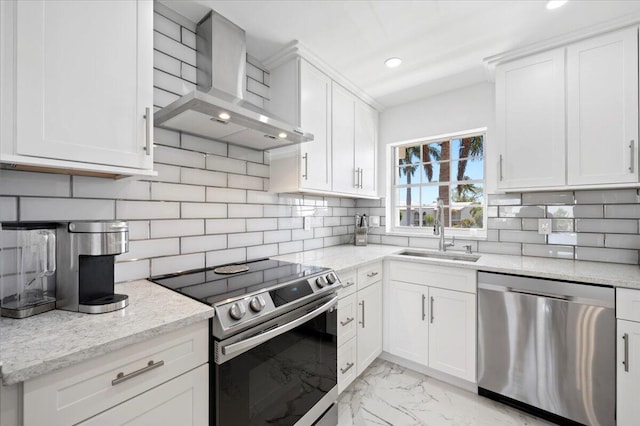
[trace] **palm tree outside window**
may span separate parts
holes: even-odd
[[[395,216],[392,223],[397,227],[405,229],[418,229],[433,228],[435,221],[437,199],[441,198],[445,206],[445,227],[458,228],[484,229],[484,208],[485,204],[484,183],[484,133],[477,133],[402,145],[395,147],[395,175],[393,187],[393,205],[391,210]]]

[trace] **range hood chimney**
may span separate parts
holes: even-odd
[[[196,32],[197,68],[197,90],[182,97],[156,112],[154,120],[156,126],[166,128],[261,150],[266,150],[314,140],[313,135],[302,130],[243,100],[246,81],[246,54],[245,31],[215,11],[212,11],[199,22]]]

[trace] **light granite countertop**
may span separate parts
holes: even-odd
[[[25,319],[18,320],[6,318],[0,318],[0,361],[3,385],[12,385],[119,349],[192,324],[213,317],[215,312],[211,307],[145,280],[115,284],[115,292],[129,295],[129,306],[121,310],[104,314],[93,315],[57,310],[51,311]]]
[[[274,259],[309,264],[331,268],[337,271],[345,271],[361,265],[386,258],[399,260],[441,265],[453,265],[464,268],[485,271],[505,273],[595,284],[640,289],[640,266],[586,261],[577,261],[558,259],[477,253],[480,257],[477,262],[472,262],[398,255],[397,253],[407,248],[397,246],[371,244],[366,246],[342,245],[279,256]],[[411,249],[413,251],[433,252],[433,250]]]

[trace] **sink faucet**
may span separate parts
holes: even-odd
[[[453,247],[455,243],[455,235],[450,242],[445,242],[445,237],[444,204],[442,199],[438,197],[437,202],[437,207],[436,218],[434,228],[434,235],[439,235],[439,251],[446,252],[447,247]]]

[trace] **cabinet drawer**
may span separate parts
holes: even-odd
[[[392,280],[405,282],[471,293],[476,293],[476,271],[473,270],[424,264],[420,263],[402,262],[393,261],[389,263],[389,279]]]
[[[356,338],[353,338],[338,348],[337,356],[338,368],[338,392],[340,393],[350,385],[356,377],[357,372],[356,363]]]
[[[338,292],[339,299],[355,293],[357,286],[357,274],[356,270],[350,270],[345,272],[339,272],[338,276],[343,286]]]
[[[618,288],[616,291],[616,315],[618,319],[640,322],[640,290]]]
[[[24,426],[49,425],[64,425],[75,424],[144,392],[196,367],[208,363],[208,322],[202,322],[125,348],[118,351],[24,382]],[[164,362],[159,367],[148,369],[143,373],[115,384],[113,382],[121,372],[125,375],[145,369],[151,360],[155,363]]]
[[[339,300],[338,305],[338,346],[342,345],[345,342],[352,338],[356,335],[356,319],[357,297],[355,293]]]
[[[358,269],[357,287],[359,291],[360,290],[367,287],[372,284],[382,279],[382,262],[378,262],[359,268]]]

